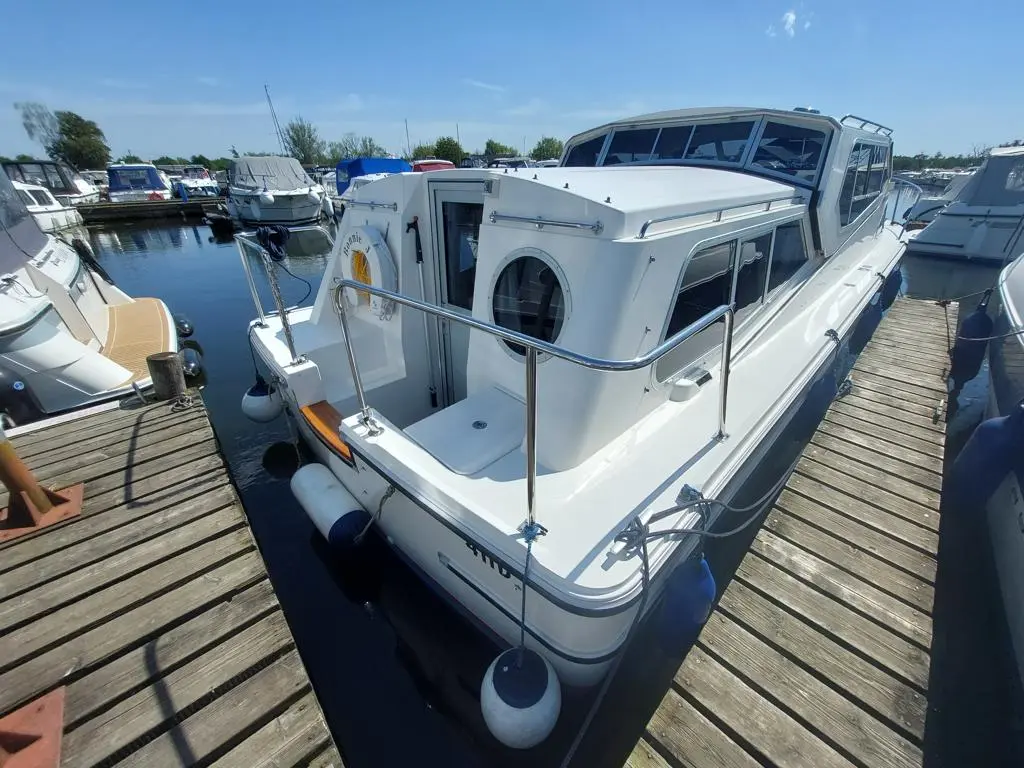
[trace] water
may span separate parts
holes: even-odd
[[[239,399],[255,378],[245,330],[255,311],[235,243],[215,242],[207,226],[158,225],[93,229],[90,235],[99,260],[119,286],[134,296],[156,295],[192,320],[205,367],[204,399],[276,590],[327,719],[348,767],[432,764],[451,766],[556,766],[561,761],[593,701],[593,695],[568,692],[557,728],[545,743],[527,753],[505,749],[488,734],[479,713],[478,694],[482,673],[499,650],[424,586],[379,540],[371,536],[357,560],[344,563],[332,555],[290,494],[287,480],[264,471],[263,456],[268,445],[293,439],[284,418],[263,426],[248,421],[240,414]],[[642,625],[573,766],[620,766],[666,690],[687,648],[661,650],[653,622]],[[801,451],[828,403],[809,404],[752,478],[739,503],[749,502],[771,487]],[[311,303],[326,264],[327,241],[317,233],[305,233],[289,242],[288,270],[312,284]],[[757,529],[754,525],[744,535],[709,545],[707,553],[721,593]],[[281,287],[287,304],[302,303],[308,287],[300,280],[281,274]],[[253,255],[250,260],[265,307],[273,305],[261,266]],[[932,278],[921,266],[906,277],[908,291]],[[984,404],[982,390],[965,388],[961,402]]]

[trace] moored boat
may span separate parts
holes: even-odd
[[[111,202],[127,202],[168,200],[172,198],[172,188],[168,177],[150,163],[137,163],[135,164],[113,164],[108,167],[108,197]]]
[[[812,384],[832,367],[838,347],[896,267],[904,249],[899,228],[887,224],[884,209],[891,176],[891,131],[868,120],[783,110],[713,109],[661,113],[608,124],[569,139],[561,167],[478,169],[387,176],[355,192],[340,230],[314,306],[264,313],[249,327],[253,349],[273,373],[273,387],[249,391],[246,411],[259,418],[272,417],[278,397],[319,460],[292,479],[295,495],[323,534],[344,548],[370,524],[425,579],[502,645],[526,645],[567,684],[586,686],[601,681],[636,623],[675,578],[697,593],[705,589],[700,532],[712,526],[791,419]]]
[[[61,204],[45,187],[17,182],[12,182],[14,188],[27,209],[33,216],[41,229],[47,233],[54,233],[82,226],[83,222],[82,216],[75,207]]]
[[[322,215],[333,216],[333,207],[322,186],[311,179],[295,158],[275,156],[247,156],[231,161],[227,208],[232,217],[244,223],[293,226],[317,221]]]

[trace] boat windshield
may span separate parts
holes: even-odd
[[[209,179],[210,177],[209,173],[204,167],[185,167],[182,174],[183,178],[194,179]]]

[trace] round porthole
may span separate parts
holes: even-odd
[[[558,337],[566,315],[566,296],[554,263],[542,258],[543,252],[533,248],[514,252],[499,273],[493,290],[492,309],[495,324],[547,342],[554,342]],[[525,349],[522,345],[502,340],[513,353],[525,355]]]

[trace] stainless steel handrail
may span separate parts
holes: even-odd
[[[388,203],[379,201],[370,200],[366,201],[351,200],[344,203],[346,208],[359,207],[365,207],[373,210],[377,208],[385,208],[394,211],[398,211],[398,206],[397,202],[392,202]]]
[[[263,308],[248,259],[243,247],[247,245],[255,249],[260,254],[268,279],[276,308],[276,315],[280,316],[287,346],[292,359],[290,364],[295,365],[306,359],[297,353],[292,330],[288,316],[289,309],[285,307],[280,292],[275,265],[269,254],[257,240],[255,231],[244,231],[234,235],[241,258],[246,277],[259,317],[259,327],[266,327],[267,316]],[[318,231],[326,237],[333,251],[334,239],[326,229],[318,225],[305,225],[288,228],[291,233]]]
[[[586,229],[591,231],[596,235],[600,234],[603,229],[603,224],[599,220],[592,223],[546,219],[542,217],[529,217],[499,213],[492,211],[489,216],[490,222],[507,221],[532,224],[541,230],[544,226],[578,229]]]
[[[537,353],[544,353],[590,369],[608,371],[630,371],[649,366],[690,338],[723,318],[726,326],[723,341],[720,391],[718,439],[726,439],[727,394],[734,319],[732,305],[721,305],[673,335],[644,355],[624,360],[612,360],[580,354],[545,341],[387,290],[350,279],[340,279],[333,288],[333,299],[342,323],[348,359],[360,410],[359,420],[371,436],[379,434],[383,430],[373,419],[367,403],[349,330],[348,315],[343,294],[346,288],[366,292],[408,307],[479,330],[526,348],[525,388],[527,413],[526,446],[527,470],[527,524],[532,525],[536,519],[536,467]]]
[[[847,114],[840,119],[840,124],[845,124],[846,119],[855,120],[860,122],[859,129],[865,129],[865,126],[871,125],[875,127],[874,133],[886,132],[886,136],[892,137],[893,129],[878,123],[872,120],[861,117],[857,115]]]
[[[915,204],[924,194],[923,189],[918,185],[908,180],[898,177],[892,177],[893,184],[898,187],[891,220],[890,224],[896,224],[899,208],[899,204],[902,192],[902,186],[909,187],[917,192],[917,197],[914,201]],[[900,235],[901,237],[905,229],[907,221],[903,220]]]
[[[765,205],[765,211],[771,210],[772,203],[786,200],[803,202],[803,198],[795,194],[789,194],[736,205],[721,206],[685,213],[650,219],[644,222],[637,235],[637,239],[644,239],[650,226],[671,221],[684,219],[703,215],[716,214],[716,222],[721,221],[723,212],[761,205]]]

